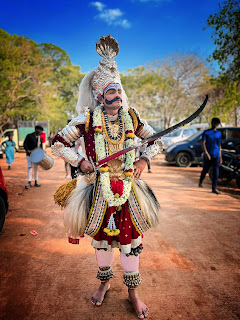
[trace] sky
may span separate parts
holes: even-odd
[[[135,68],[141,65],[146,65],[157,58],[161,60],[175,53],[194,53],[205,59],[214,51],[214,44],[211,40],[212,28],[207,28],[204,32],[203,28],[207,26],[206,21],[210,14],[218,13],[218,3],[222,0],[110,0],[95,1],[79,0],[0,0],[0,28],[11,34],[23,35],[39,43],[52,43],[64,49],[70,56],[72,63],[81,66],[81,71],[86,72],[97,66],[101,57],[95,51],[95,44],[101,36],[111,34],[118,41],[120,50],[116,60],[120,73],[130,68]]]

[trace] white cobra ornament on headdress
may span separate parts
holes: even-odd
[[[116,62],[113,60],[117,55],[119,51],[119,46],[116,39],[115,39],[109,35],[105,37],[101,37],[99,41],[96,44],[96,51],[102,58],[100,61],[100,65],[97,67],[93,78],[92,83],[94,98],[97,99],[99,94],[103,95],[103,91],[109,83],[118,83],[121,85],[120,75],[117,66]]]

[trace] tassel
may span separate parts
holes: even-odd
[[[110,206],[111,214],[107,227],[108,228],[104,228],[104,232],[109,236],[118,236],[120,234],[120,230],[116,228],[116,226],[114,218],[114,214],[116,213],[115,208],[113,205],[111,208]]]
[[[70,196],[72,192],[76,187],[77,185],[77,180],[75,179],[73,179],[69,182],[67,182],[60,186],[53,195],[55,203],[62,207],[60,208],[65,208],[67,203],[67,201]]]

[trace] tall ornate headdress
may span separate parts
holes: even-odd
[[[119,46],[116,40],[110,34],[105,37],[101,37],[100,39],[96,44],[96,51],[102,58],[99,65],[96,70],[93,78],[92,83],[94,98],[97,99],[99,94],[103,94],[103,91],[109,83],[117,83],[121,84],[120,75],[117,66],[116,62],[113,60],[117,55],[119,51]]]
[[[100,62],[99,66],[90,71],[83,79],[80,85],[79,90],[79,97],[76,109],[79,113],[85,107],[89,107],[92,112],[98,103],[98,96],[103,94],[103,91],[109,83],[119,83],[121,86],[121,81],[119,72],[117,67],[117,63],[113,60],[117,55],[119,51],[119,46],[116,39],[109,35],[104,37],[102,36],[96,44],[96,51],[102,58]],[[128,109],[127,98],[125,93],[123,89],[123,107]]]

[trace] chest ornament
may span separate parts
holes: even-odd
[[[121,143],[125,142],[126,147],[129,147],[133,145],[133,137],[132,133],[134,132],[132,120],[128,112],[123,109],[119,110],[119,130],[117,135],[117,139],[115,139],[114,135],[108,127],[107,119],[104,115],[103,111],[100,106],[95,108],[93,115],[93,125],[95,133],[94,133],[96,152],[99,160],[103,159],[107,156],[108,150],[106,150],[106,146],[105,139],[111,144],[116,141],[118,146]],[[118,194],[114,194],[111,188],[111,185],[109,171],[109,167],[107,164],[101,167],[100,172],[100,180],[103,190],[103,195],[108,204],[109,207],[118,207],[125,203],[129,198],[132,187],[132,177],[134,168],[133,164],[135,159],[135,150],[128,152],[125,159],[124,168],[123,191],[121,196]],[[112,223],[113,217],[109,226],[110,230],[117,231],[113,233],[119,232],[114,229],[114,223]],[[120,128],[121,121],[122,123]],[[129,137],[129,133],[131,134]]]

